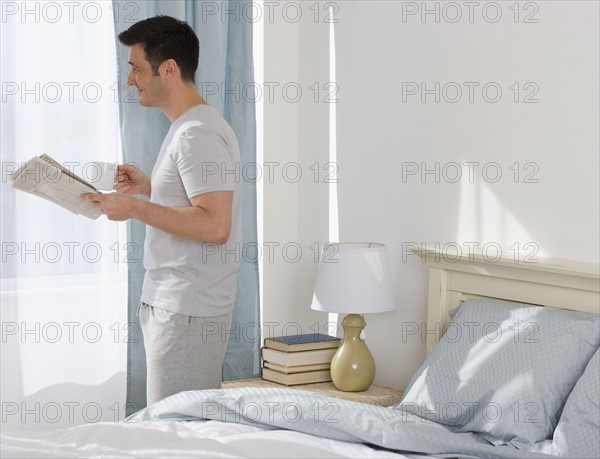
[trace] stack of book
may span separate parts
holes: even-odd
[[[271,381],[285,385],[297,385],[331,381],[330,367],[332,359],[341,342],[340,338],[317,333],[266,338],[261,353],[263,362],[262,371],[262,378]]]

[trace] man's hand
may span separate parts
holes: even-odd
[[[117,192],[134,195],[139,194],[150,198],[151,187],[150,178],[140,171],[138,167],[132,164],[126,164],[122,165],[118,165],[117,176],[117,182],[114,188]]]
[[[91,194],[82,194],[80,199],[85,200],[92,201],[95,207],[100,209],[106,215],[109,220],[121,221],[133,218],[138,205],[141,201],[133,196],[119,193],[97,194],[89,193]]]

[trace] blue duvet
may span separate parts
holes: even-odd
[[[288,429],[331,439],[354,442],[359,442],[405,454],[416,453],[448,457],[506,458],[548,458],[554,456],[524,451],[508,446],[494,446],[474,433],[454,433],[442,425],[390,408],[385,408],[362,403],[347,401],[313,392],[274,388],[242,388],[183,392],[164,399],[128,417],[125,422],[135,422],[159,420],[185,421],[190,420],[214,420],[259,426],[268,429]]]

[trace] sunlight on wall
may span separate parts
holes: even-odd
[[[535,241],[539,241],[501,201],[487,183],[479,181],[471,183],[467,180],[462,180],[460,185],[459,208],[459,215],[456,240],[463,250],[468,250],[472,247],[477,251],[484,250],[490,258],[495,258],[499,247],[503,256],[507,256],[516,260],[522,260],[527,257],[544,257],[548,256]]]
[[[329,185],[329,242],[339,242],[339,219],[337,183],[333,181]],[[332,102],[329,106],[329,162],[333,164],[337,164],[337,117],[336,104]],[[335,32],[334,23],[331,21],[329,29],[329,82],[334,84],[336,88],[336,61],[335,38]],[[328,313],[328,322],[337,324],[338,318],[338,314],[332,313]],[[333,8],[331,5],[329,14],[333,14]]]

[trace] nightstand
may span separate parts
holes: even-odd
[[[336,389],[332,382],[317,383],[291,386],[286,386],[258,378],[223,382],[222,388],[262,387],[269,388],[285,388],[297,390],[302,390],[313,391],[338,398],[380,406],[390,406],[400,402],[404,391],[382,386],[373,385],[365,391],[361,392],[346,392]]]

